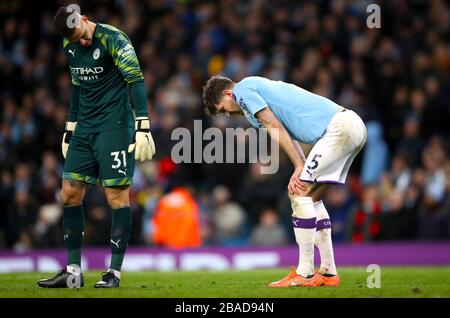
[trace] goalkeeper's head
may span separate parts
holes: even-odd
[[[229,115],[243,115],[242,110],[236,102],[232,90],[235,84],[232,80],[226,77],[219,75],[211,77],[203,88],[203,100],[205,113],[209,116],[214,117],[219,113],[223,113]]]
[[[54,25],[57,31],[70,42],[73,43],[79,42],[78,43],[83,46],[90,46],[92,43],[92,38],[95,28],[95,24],[89,21],[86,16],[81,14],[75,10],[68,7],[60,7],[56,13],[53,20]]]

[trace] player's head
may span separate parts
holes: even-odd
[[[241,115],[242,111],[239,106],[236,102],[233,95],[232,90],[235,84],[232,80],[223,76],[217,75],[212,77],[208,80],[203,88],[203,98],[205,113],[209,116],[213,117],[220,113],[223,113],[229,115]]]
[[[89,26],[89,20],[85,15],[81,15],[77,12],[73,10],[68,9],[68,7],[60,7],[56,13],[53,20],[54,25],[58,32],[70,42],[73,43],[78,43],[83,46],[89,46],[92,44],[92,40],[93,30]]]

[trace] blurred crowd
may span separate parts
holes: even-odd
[[[450,80],[450,8],[444,0],[352,1],[345,0],[315,1],[222,0],[218,1],[123,0],[107,1],[77,1],[91,21],[114,25],[128,34],[137,52],[149,92],[149,109],[157,152],[156,160],[137,164],[131,196],[133,219],[132,245],[204,246],[283,245],[294,242],[290,218],[291,213],[286,184],[294,170],[287,157],[281,153],[279,173],[272,175],[261,174],[261,164],[174,164],[170,157],[174,142],[170,137],[174,127],[185,127],[192,130],[194,119],[203,119],[203,128],[249,127],[245,119],[222,117],[211,119],[204,117],[201,102],[201,89],[208,76],[222,74],[238,81],[246,76],[257,75],[290,82],[329,98],[357,112],[367,124],[368,138],[365,147],[353,165],[346,185],[332,188],[323,200],[332,218],[334,242],[368,242],[384,240],[450,240]],[[0,248],[12,248],[19,251],[31,248],[63,246],[61,223],[62,210],[58,195],[60,188],[63,163],[60,147],[71,91],[70,73],[62,48],[62,38],[53,30],[52,17],[58,7],[75,1],[19,1],[0,1]],[[111,217],[103,189],[91,186],[85,198],[86,229],[85,246],[104,246],[108,243]],[[381,28],[368,28],[366,7],[371,3],[379,3],[381,10]],[[185,227],[170,228],[170,220],[186,218]],[[174,233],[167,238],[159,231],[165,226]],[[189,233],[186,243],[179,236],[185,230]]]

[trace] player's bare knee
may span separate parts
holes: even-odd
[[[320,192],[316,191],[312,193],[311,196],[312,197],[314,202],[320,201],[322,196]]]
[[[84,196],[85,190],[85,186],[82,182],[73,180],[63,180],[62,184],[62,188],[60,194],[60,198],[63,204],[63,205],[67,206],[80,205],[82,202]]]
[[[127,207],[131,206],[130,205],[129,200],[125,200],[115,199],[113,200],[108,200],[108,202],[111,208],[114,209],[119,209]]]
[[[311,198],[312,197],[314,202],[320,201],[322,198],[326,193],[331,186],[332,185],[326,184],[317,184],[314,188],[311,194]]]
[[[125,188],[107,188],[105,191],[108,203],[112,209],[118,209],[128,207],[130,206],[129,197],[129,188],[127,187]]]
[[[295,198],[300,197],[308,197],[312,195],[312,188],[310,184],[308,184],[305,190],[300,190],[299,193],[296,194],[288,193],[289,199],[292,200]]]

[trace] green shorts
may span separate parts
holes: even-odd
[[[128,154],[128,147],[132,140],[134,133],[134,128],[130,127],[123,128],[97,133],[82,133],[75,131],[70,141],[63,171],[63,179],[76,180],[85,182],[91,184],[98,184],[106,187],[110,187],[126,185],[131,185],[134,172],[135,163],[134,152]]]

